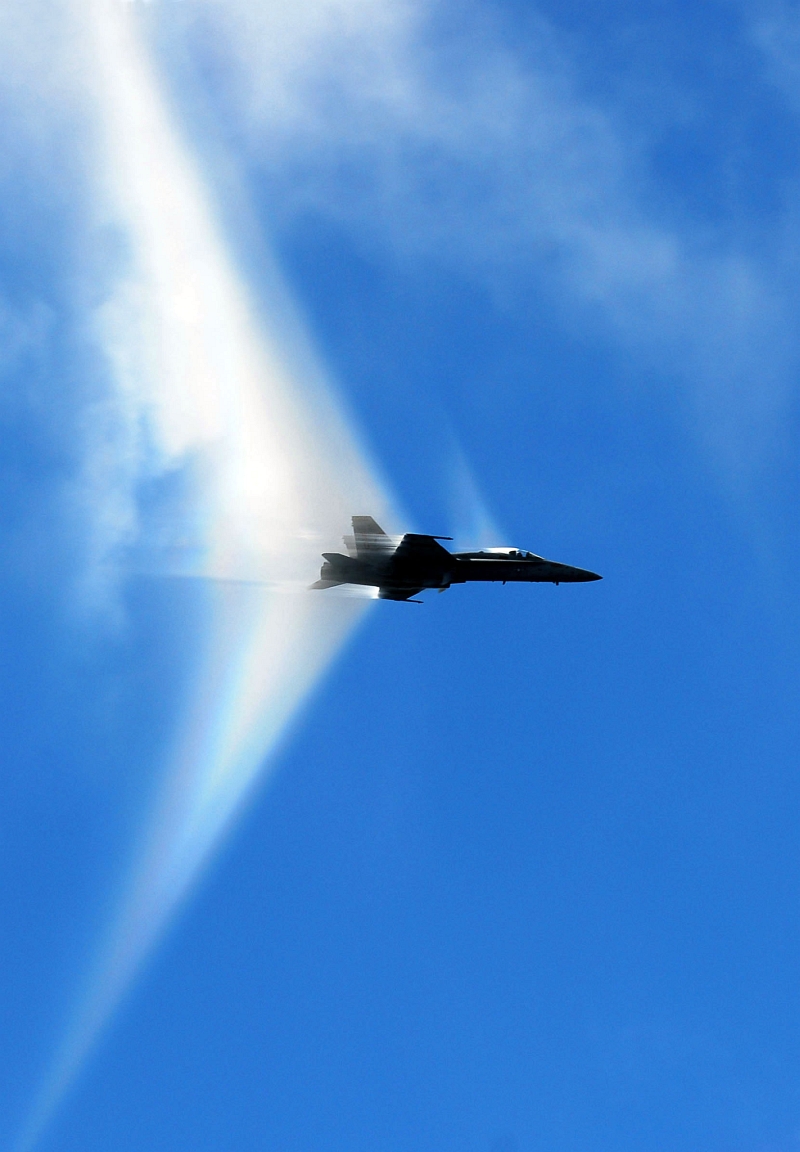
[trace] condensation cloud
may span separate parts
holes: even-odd
[[[256,307],[230,253],[208,187],[170,110],[134,6],[84,0],[69,11],[70,26],[81,45],[81,100],[94,114],[91,185],[99,235],[115,234],[120,256],[108,295],[94,310],[89,324],[109,366],[112,387],[106,399],[89,410],[84,431],[86,462],[79,487],[93,527],[86,594],[109,597],[129,558],[147,554],[152,572],[173,570],[208,580],[205,646],[154,809],[120,898],[117,912],[19,1146],[32,1147],[143,961],[245,801],[287,724],[366,606],[367,600],[309,592],[322,548],[334,546],[354,511],[392,519],[387,500],[339,409],[273,269],[264,279],[266,295]],[[142,508],[140,488],[182,475],[181,501],[165,505],[155,517]]]

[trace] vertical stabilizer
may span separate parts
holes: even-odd
[[[395,551],[396,544],[383,530],[371,516],[352,516],[352,523],[356,551],[359,559],[373,559],[379,556],[389,556]]]

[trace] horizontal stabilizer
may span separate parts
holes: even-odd
[[[325,579],[321,579],[309,586],[309,590],[325,589],[336,586],[341,586],[346,581]]]

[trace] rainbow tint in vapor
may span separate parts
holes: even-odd
[[[98,114],[94,183],[99,220],[124,232],[127,256],[110,297],[97,310],[93,325],[112,370],[117,408],[132,430],[123,442],[131,491],[117,498],[115,515],[100,517],[95,554],[98,568],[107,568],[126,546],[146,545],[136,507],[136,483],[183,470],[191,481],[180,514],[160,521],[160,543],[190,549],[190,575],[208,577],[204,650],[150,818],[105,941],[17,1149],[31,1149],[82,1066],[96,1038],[265,769],[265,762],[302,702],[369,602],[355,597],[318,597],[305,589],[316,574],[319,551],[334,544],[356,510],[392,518],[385,498],[333,401],[320,370],[273,274],[273,298],[259,301],[267,320],[258,317],[216,218],[213,199],[170,114],[134,6],[97,1],[74,6],[74,18],[86,35],[91,101]],[[101,429],[90,447],[99,458],[108,451]]]

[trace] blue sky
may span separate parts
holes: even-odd
[[[791,4],[555,4],[393,5],[380,0],[311,0],[304,6],[160,2],[146,5],[43,5],[3,16],[1,209],[0,712],[2,719],[2,1147],[35,1128],[41,1152],[155,1149],[386,1152],[786,1152],[800,1146],[797,705],[797,363],[800,22]],[[587,587],[458,587],[417,607],[334,599],[318,610],[290,589],[358,512],[469,543],[511,543],[605,575]],[[191,576],[264,577],[265,591],[219,592],[219,581],[176,578],[163,556],[179,551]]]

